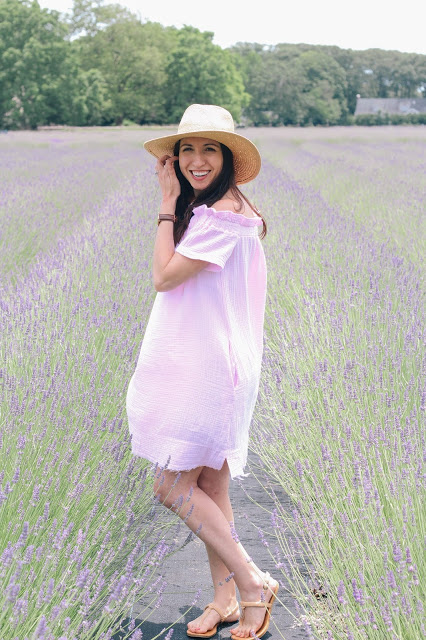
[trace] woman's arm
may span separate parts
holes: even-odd
[[[158,225],[154,248],[153,265],[153,283],[156,291],[161,292],[173,289],[206,267],[210,262],[185,257],[175,252],[173,233],[174,222],[165,219]],[[175,215],[176,202],[180,192],[180,185],[176,176],[173,163],[178,158],[174,157],[164,156],[158,160],[156,167],[163,196],[160,213]]]

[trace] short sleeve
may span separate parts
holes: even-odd
[[[180,243],[176,246],[175,251],[189,258],[203,260],[210,262],[205,270],[210,271],[221,271],[232,253],[238,240],[238,234],[232,231],[224,225],[222,221],[210,213],[215,211],[206,207],[206,204],[194,209],[194,214],[191,219],[187,229]]]

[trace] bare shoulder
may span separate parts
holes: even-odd
[[[238,202],[229,198],[224,198],[214,203],[213,208],[219,211],[230,211],[234,213],[245,215],[247,217],[256,217],[256,215],[250,207],[243,200],[243,206],[241,207]]]
[[[238,203],[229,198],[225,197],[217,201],[213,206],[216,210],[220,211],[231,211],[236,213],[240,212],[235,210],[238,208]]]

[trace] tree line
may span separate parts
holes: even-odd
[[[123,124],[129,122],[141,124],[168,124],[178,122],[185,108],[193,102],[221,105],[230,110],[236,121],[256,126],[269,125],[332,125],[353,123],[357,95],[364,97],[423,97],[426,89],[426,56],[375,49],[359,51],[331,46],[280,44],[269,46],[253,43],[240,43],[225,50],[213,43],[213,32],[202,32],[190,25],[180,29],[142,20],[118,4],[105,5],[102,0],[75,0],[70,15],[42,8],[36,0],[0,0],[0,126],[4,129],[34,128],[50,124],[66,124],[76,126]]]

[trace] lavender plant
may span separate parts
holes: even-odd
[[[3,188],[2,228],[8,231],[0,294],[1,371],[0,463],[0,634],[3,639],[110,638],[134,602],[143,598],[147,608],[138,615],[143,620],[166,586],[161,576],[162,558],[173,551],[172,535],[176,520],[152,502],[149,467],[131,454],[125,411],[125,392],[134,367],[154,293],[148,274],[152,237],[155,232],[155,191],[150,163],[137,148],[129,144],[118,152],[98,144],[95,150],[68,145],[62,156],[69,170],[56,168],[58,156],[43,148],[17,147],[14,164],[19,178],[13,183],[13,164]],[[40,170],[25,188],[25,173],[36,166]],[[10,149],[1,161],[7,167]],[[17,265],[10,265],[14,249]],[[136,633],[134,620],[128,631]],[[45,203],[43,193],[50,194]]]
[[[424,195],[426,187],[425,169],[426,161],[426,131],[424,127],[366,127],[359,130],[348,127],[298,129],[284,128],[262,131],[261,146],[263,154],[298,182],[319,191],[329,205],[335,205],[344,216],[366,227],[379,244],[385,239],[400,256],[418,263],[424,259],[426,228]]]
[[[424,587],[419,580],[424,566],[424,474],[422,462],[426,400],[425,371],[424,265],[401,255],[395,248],[394,236],[398,221],[392,226],[392,238],[383,235],[381,242],[369,230],[369,210],[364,212],[364,223],[325,200],[321,192],[269,165],[251,193],[268,217],[270,231],[264,244],[270,266],[263,375],[252,443],[271,475],[293,498],[295,506],[292,518],[277,503],[273,533],[277,542],[276,563],[290,580],[312,637],[409,640],[424,637]],[[311,581],[307,585],[299,564],[301,555],[311,558]],[[415,178],[407,186],[415,203],[420,201]],[[392,160],[383,167],[381,153],[377,165],[392,176]],[[411,213],[408,207],[403,214],[406,227]]]
[[[420,146],[398,136],[368,143],[357,128],[355,141],[336,137],[326,145],[322,131],[254,131],[263,154],[288,171],[265,162],[260,178],[245,189],[265,214],[270,229],[264,243],[268,264],[268,293],[263,374],[250,445],[260,454],[271,479],[294,498],[294,514],[285,513],[276,497],[270,527],[260,534],[292,589],[309,637],[409,640],[424,636],[422,571],[424,531],[422,458],[424,413],[426,405],[424,343],[424,269],[421,259],[423,213],[421,191],[425,182],[416,168],[424,162]],[[131,455],[123,401],[154,295],[150,267],[157,203],[152,165],[139,146],[152,132],[14,133],[0,139],[1,194],[0,205],[1,248],[0,315],[1,355],[0,575],[2,583],[0,629],[5,638],[109,639],[135,600],[154,603],[165,589],[160,562],[173,549],[169,534],[175,520],[151,502],[147,466]],[[132,620],[127,631],[134,640],[142,635]]]

